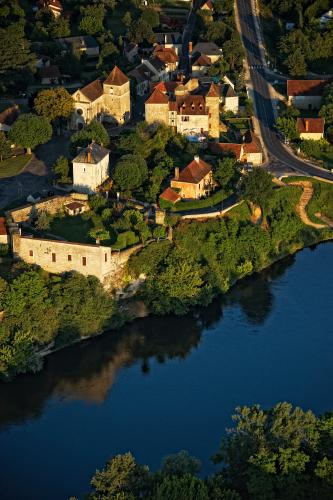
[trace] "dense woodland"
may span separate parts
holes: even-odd
[[[233,417],[234,425],[223,438],[219,448],[212,458],[218,469],[216,473],[204,479],[197,477],[201,462],[184,451],[165,457],[159,470],[153,474],[146,465],[140,465],[130,453],[115,456],[108,461],[102,470],[97,470],[91,481],[92,492],[87,497],[92,500],[137,500],[143,498],[149,500],[298,500],[330,500],[333,494],[333,415],[329,413],[323,416],[317,417],[310,411],[304,411],[287,403],[280,403],[266,411],[258,406],[237,408]]]
[[[261,13],[266,41],[271,56],[278,66],[292,76],[298,77],[306,75],[309,70],[317,73],[333,73],[333,21],[329,21],[325,26],[320,26],[319,18],[333,6],[329,0],[261,0]],[[293,23],[294,27],[288,31],[285,23]]]

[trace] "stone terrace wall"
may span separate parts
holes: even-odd
[[[82,204],[87,200],[87,196],[85,194],[85,199],[82,199],[82,195],[76,193],[68,195],[57,195],[41,201],[34,204],[32,203],[23,206],[6,212],[6,216],[16,223],[29,222],[36,215],[37,211],[45,211],[53,215],[57,214],[66,204],[71,202],[74,200],[79,200]]]

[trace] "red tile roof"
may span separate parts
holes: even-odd
[[[103,89],[102,80],[98,79],[94,81],[85,86],[80,89],[79,89],[82,94],[91,101],[93,101],[100,97],[103,93]]]
[[[165,63],[177,63],[179,59],[178,56],[173,48],[166,48],[160,45],[156,45],[155,49],[154,50],[153,55],[157,57],[162,61]]]
[[[327,80],[287,80],[287,96],[322,96],[324,88],[330,82]]]
[[[176,99],[179,107],[179,114],[184,115],[204,115],[209,114],[206,107],[205,100],[204,96],[200,95],[189,95],[184,98],[183,96],[179,96],[178,95]]]
[[[146,102],[146,104],[168,104],[169,100],[168,96],[164,94],[157,88],[155,88],[155,89],[151,95]]]
[[[7,235],[6,222],[6,221],[5,217],[0,217],[0,235]]]
[[[298,118],[297,121],[297,131],[300,133],[321,133],[321,135],[324,131],[324,128],[325,122],[324,118]]]
[[[112,71],[105,80],[104,83],[110,85],[121,86],[129,82],[129,80],[125,74],[120,70],[118,66],[115,66]]]
[[[210,88],[206,96],[207,97],[220,97],[220,90],[219,86],[213,83],[212,82]]]
[[[162,192],[159,198],[166,201],[173,203],[175,203],[181,199],[180,195],[175,191],[172,188],[168,187]]]
[[[196,184],[200,182],[204,177],[212,171],[212,167],[201,159],[195,159],[180,172],[178,179],[173,179],[173,180],[181,182],[193,183]]]
[[[243,148],[244,154],[259,153],[263,152],[262,151],[261,145],[259,140],[257,136],[250,130],[248,130],[244,135],[244,139]]]
[[[232,154],[236,157],[237,161],[241,159],[243,146],[242,144],[234,143],[210,143],[210,148],[212,153],[217,154]]]
[[[198,56],[194,58],[192,62],[192,66],[210,67],[212,64],[211,60],[208,55],[202,54],[198,54]]]

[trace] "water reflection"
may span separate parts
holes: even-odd
[[[259,274],[248,278],[239,283],[226,295],[216,300],[207,308],[197,310],[185,317],[166,317],[160,318],[152,317],[137,321],[125,326],[117,332],[112,332],[56,353],[48,357],[43,371],[35,375],[22,376],[9,383],[0,383],[0,428],[22,422],[27,419],[37,419],[43,412],[43,408],[50,398],[78,399],[97,404],[104,401],[116,380],[117,374],[121,368],[140,361],[143,374],[149,374],[150,359],[154,358],[161,363],[176,357],[184,358],[199,345],[202,332],[222,321],[224,308],[235,304],[239,305],[248,322],[257,325],[263,323],[270,314],[273,304],[272,281],[281,276],[294,262],[294,257],[289,257]]]

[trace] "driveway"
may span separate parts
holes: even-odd
[[[37,147],[31,160],[21,173],[13,177],[0,179],[0,209],[5,207],[17,199],[25,198],[31,193],[45,189],[49,189],[52,179],[52,172],[51,168],[55,161],[61,154],[68,155],[69,134],[66,130],[61,137],[55,136],[47,144]]]

